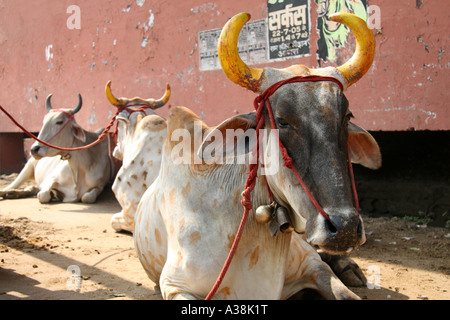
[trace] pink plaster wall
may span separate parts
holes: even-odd
[[[231,83],[220,70],[199,71],[199,32],[222,27],[231,16],[242,11],[251,12],[253,21],[267,17],[267,0],[225,1],[205,1],[195,0],[173,1],[146,1],[126,0],[0,0],[0,104],[10,111],[30,131],[39,131],[45,111],[45,97],[52,92],[54,107],[73,107],[77,102],[77,94],[81,93],[84,100],[83,108],[75,119],[89,131],[106,126],[114,111],[105,98],[104,88],[107,81],[111,79],[113,92],[118,96],[161,97],[167,81],[172,87],[171,106],[184,105],[203,117],[208,124],[213,125],[234,114],[251,111],[254,94]],[[448,11],[444,1],[434,0],[412,1],[369,0],[369,5],[378,5],[381,10],[381,30],[376,31],[377,49],[374,64],[366,76],[346,92],[358,124],[369,130],[406,130],[410,129],[449,130],[448,91],[448,32],[449,28]],[[294,64],[304,64],[310,67],[317,67],[316,3],[311,0],[311,52],[309,56],[264,64],[273,67],[284,67]],[[81,29],[68,30],[67,21],[72,14],[65,12],[70,5],[77,5],[81,10]],[[4,115],[0,113],[0,132],[17,132],[18,130]],[[350,41],[341,53],[342,60],[349,58],[353,52],[353,45]],[[168,107],[158,113],[167,115]]]

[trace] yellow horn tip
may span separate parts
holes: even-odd
[[[120,106],[121,104],[119,100],[115,97],[114,96],[111,91],[111,80],[109,80],[106,85],[105,90],[106,96],[108,100],[112,105],[116,106]]]
[[[167,103],[171,95],[171,88],[169,84],[170,83],[166,83],[166,92],[163,97],[163,102],[164,104]]]
[[[368,28],[366,23],[364,20],[353,14],[343,12],[340,12],[329,15],[329,19],[336,22],[342,23],[349,27],[355,36],[356,42],[356,47],[355,52],[351,59],[341,66],[337,67],[337,68],[345,78],[349,87],[356,82],[369,70],[374,58],[375,52],[375,39],[372,31]]]

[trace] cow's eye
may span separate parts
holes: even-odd
[[[279,118],[275,119],[277,120],[277,124],[279,127],[280,128],[292,128],[292,126],[287,122],[283,119]]]
[[[352,113],[350,112],[349,111],[346,115],[344,124],[347,126],[348,126],[348,124],[353,117],[354,117]]]
[[[56,125],[61,125],[65,122],[61,120],[62,121],[58,121],[57,120]]]

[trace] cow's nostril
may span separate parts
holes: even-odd
[[[35,146],[31,148],[31,153],[38,153],[40,148],[40,146]]]
[[[362,229],[362,223],[360,220],[357,227],[357,235],[360,236],[361,236],[363,231],[362,232],[363,227]]]
[[[328,219],[326,219],[325,222],[325,226],[328,232],[333,235],[337,234],[338,231],[332,222]]]

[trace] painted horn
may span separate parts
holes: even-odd
[[[263,80],[263,69],[255,69],[248,66],[243,62],[239,55],[237,46],[238,42],[239,34],[243,26],[250,20],[251,16],[249,13],[239,13],[230,19],[223,28],[218,43],[218,55],[223,70],[229,79],[236,84],[237,84],[254,92],[259,92],[261,84]]]
[[[337,68],[347,81],[347,87],[357,82],[369,69],[373,62],[375,51],[375,39],[373,33],[367,26],[365,21],[357,16],[346,12],[340,12],[329,15],[329,19],[333,21],[345,24],[352,32],[355,36],[356,44],[355,54],[344,64],[338,67]]]
[[[112,105],[116,106],[120,106],[122,105],[120,101],[112,94],[110,86],[111,86],[111,81],[108,81],[105,88],[105,93],[108,100]]]
[[[46,99],[46,108],[47,112],[49,112],[53,109],[51,104],[51,100],[52,94],[49,94]]]
[[[159,108],[165,105],[168,101],[171,95],[171,89],[169,84],[166,84],[166,90],[164,94],[161,98],[157,100],[153,99],[144,99],[139,97],[135,97],[130,99],[128,98],[117,98],[112,94],[111,87],[111,81],[108,82],[105,88],[106,97],[111,104],[117,107],[120,107],[130,105],[146,105],[154,109]]]
[[[78,105],[73,109],[68,112],[71,113],[73,115],[77,113],[81,110],[82,104],[82,99],[81,94],[78,94]]]

